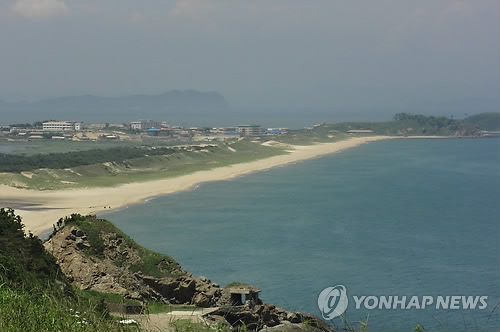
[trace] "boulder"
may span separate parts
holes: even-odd
[[[321,332],[321,330],[313,327],[308,326],[304,326],[304,324],[296,324],[288,322],[285,322],[285,323],[271,327],[267,327],[267,326],[258,331],[259,332],[302,332],[306,331],[311,332]]]
[[[179,283],[179,284],[173,291],[173,295],[178,302],[181,303],[186,304],[190,304],[196,292],[196,284],[195,280],[188,278]]]
[[[312,314],[306,313],[292,313],[288,315],[288,319],[286,319],[292,323],[300,323],[305,324],[308,326],[316,328],[322,331],[330,332],[334,332],[333,328],[324,321],[322,320],[318,317]]]
[[[206,293],[197,293],[199,294],[195,295],[192,301],[192,303],[196,306],[206,308],[210,307],[211,299]]]

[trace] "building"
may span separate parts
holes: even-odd
[[[148,136],[159,136],[160,132],[160,129],[152,128],[146,130]]]
[[[480,131],[480,135],[484,137],[500,137],[500,131]]]
[[[231,305],[235,306],[239,306],[247,303],[253,305],[263,304],[259,298],[259,294],[262,290],[257,287],[249,285],[239,285],[235,286],[229,288],[229,290],[231,301]],[[243,296],[246,298],[243,300]]]
[[[121,129],[128,128],[128,126],[124,124],[114,123],[110,123],[108,127],[111,128],[119,128]]]
[[[248,124],[250,125],[240,125],[237,130],[239,133],[241,137],[258,137],[263,135],[264,131],[260,126],[261,125]]]
[[[168,127],[168,123],[166,121],[146,120],[140,120],[138,121],[132,121],[131,124],[131,129],[139,131],[146,130],[154,128],[159,129],[164,127]]]
[[[170,136],[170,129],[168,128],[161,128],[160,131],[159,136]]]
[[[76,131],[80,131],[85,129],[85,127],[84,123],[80,122],[75,122],[74,125],[74,130]]]
[[[288,128],[268,128],[266,132],[267,135],[276,135],[287,134],[288,132]]]
[[[43,123],[43,131],[60,131],[75,130],[74,122],[70,121],[49,121]]]
[[[142,122],[140,121],[132,121],[131,124],[131,129],[134,130],[138,130],[136,131],[142,130]]]
[[[104,123],[93,123],[95,124],[90,124],[86,127],[90,130],[101,130],[106,128],[106,124]]]

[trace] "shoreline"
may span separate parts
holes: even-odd
[[[0,185],[0,201],[11,203],[16,207],[16,213],[22,217],[26,230],[38,235],[48,232],[59,219],[76,212],[83,215],[104,213],[127,208],[132,205],[145,203],[149,200],[165,195],[188,190],[192,190],[202,183],[232,179],[255,172],[317,158],[338,152],[370,142],[396,138],[389,136],[372,136],[370,137],[354,137],[343,141],[305,146],[295,146],[288,154],[275,156],[244,163],[210,169],[176,177],[153,181],[129,183],[115,187],[100,187],[96,188],[44,191],[29,190]]]

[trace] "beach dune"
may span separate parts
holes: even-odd
[[[22,217],[27,230],[37,235],[50,230],[59,218],[75,213],[86,214],[93,214],[114,209],[122,208],[135,203],[140,203],[149,198],[191,189],[203,182],[225,180],[254,172],[318,157],[333,153],[365,143],[390,138],[386,136],[372,136],[370,137],[354,137],[343,141],[305,146],[293,146],[289,154],[275,156],[246,163],[236,164],[204,171],[200,171],[177,177],[153,181],[126,184],[114,187],[45,191],[27,190],[0,185],[0,206],[16,208],[16,213]]]

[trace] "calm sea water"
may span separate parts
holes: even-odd
[[[346,317],[352,322],[369,319],[369,331],[412,331],[418,322],[431,331],[449,331],[500,330],[499,308],[494,309],[500,300],[500,139],[464,139],[428,140],[421,139],[374,142],[330,156],[246,176],[233,180],[203,184],[195,190],[161,197],[105,216],[147,248],[172,255],[190,272],[205,276],[222,285],[236,280],[261,286],[263,300],[286,308],[320,314],[316,303],[318,294],[326,287],[341,284],[347,287],[351,302]],[[351,295],[422,296],[487,295],[487,310],[400,310],[356,310]],[[332,322],[338,327],[344,326],[339,318]]]

